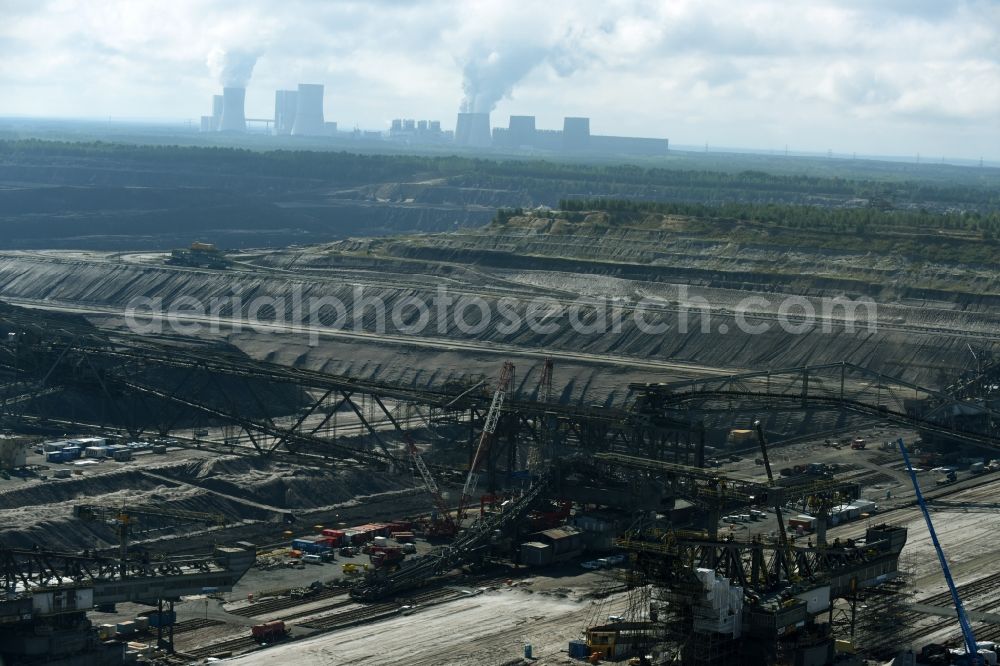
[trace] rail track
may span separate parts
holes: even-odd
[[[246,650],[260,645],[255,639],[248,635],[246,636],[241,636],[204,646],[187,650],[182,653],[179,653],[181,657],[194,660],[215,656],[227,656],[232,653]]]
[[[911,629],[903,633],[886,635],[882,640],[866,643],[863,651],[877,659],[889,659],[899,650],[910,645],[914,642],[957,621],[949,618],[938,618],[930,623],[919,621],[928,618],[926,614],[915,611],[908,611],[900,615],[897,621],[900,626],[907,626]],[[995,607],[995,601],[985,605],[974,606],[969,604],[969,600],[980,594],[1000,590],[1000,573],[986,576],[966,584],[958,586],[958,592],[969,609],[982,611]],[[952,598],[949,590],[918,600],[923,605],[950,607]],[[992,633],[1000,637],[1000,627],[992,627]],[[977,636],[978,640],[997,640],[993,638],[981,638]]]
[[[218,626],[226,623],[220,620],[204,618],[193,618],[176,623],[173,630],[174,636],[181,634],[208,627]],[[155,634],[156,630],[151,627],[150,632]],[[168,630],[165,628],[164,634]]]
[[[261,616],[297,606],[322,600],[347,595],[347,588],[342,589],[328,589],[303,597],[282,597],[264,600],[251,605],[228,611],[229,614],[248,618]]]
[[[390,601],[367,605],[360,604],[351,600],[340,600],[326,606],[296,612],[280,619],[290,620],[322,613],[335,608],[348,607],[341,612],[313,619],[296,625],[319,632],[326,632],[389,618],[408,611],[409,607],[442,603],[467,596],[465,592],[447,587],[440,587]],[[184,651],[179,656],[193,660],[245,651],[261,646],[250,636],[240,636]],[[308,603],[325,598],[333,598],[346,595],[347,590],[329,590],[304,599],[275,599],[264,609],[258,612],[258,605],[253,606],[254,614],[236,613],[244,617],[253,617]],[[487,587],[506,581],[505,576],[476,582],[474,587]],[[246,612],[252,609],[237,609]]]
[[[364,622],[386,618],[404,612],[407,606],[413,606],[426,605],[430,603],[441,603],[466,596],[465,593],[448,588],[439,588],[413,595],[405,599],[367,605],[357,605],[343,612],[309,621],[300,625],[307,628],[326,631],[352,626]]]

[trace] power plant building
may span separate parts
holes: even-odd
[[[537,129],[534,116],[511,116],[508,128],[495,128],[492,133],[493,147],[509,150],[529,150],[562,153],[589,153],[607,155],[665,155],[668,150],[668,139],[595,135],[590,134],[590,119],[585,117],[565,117],[562,130],[543,130]],[[457,134],[455,143],[459,143]]]
[[[430,120],[420,120],[397,118],[391,121],[389,133],[389,139],[417,143],[434,143],[442,141],[445,137],[441,130],[440,121]]]
[[[298,92],[293,90],[276,90],[275,95],[274,128],[274,133],[278,135],[287,135],[291,134],[296,115]]]
[[[661,156],[667,154],[669,147],[668,139],[601,135],[591,134],[589,117],[564,117],[562,130],[538,129],[535,115],[511,115],[507,127],[491,128],[490,113],[459,112],[454,133],[442,131],[440,120],[393,119],[386,137],[380,132],[348,132],[344,136],[369,139],[383,138],[412,144],[452,142],[457,146],[478,149],[495,149],[518,152],[522,151],[616,156]],[[324,90],[323,84],[299,84],[297,90],[275,90],[273,133],[280,136],[334,137],[339,135],[337,123],[325,121],[323,108]],[[199,127],[202,132],[246,132],[245,88],[225,87],[222,95],[213,95],[212,116],[201,116]]]
[[[295,118],[291,130],[291,134],[297,136],[321,136],[325,134],[325,126],[323,108],[324,85],[320,84],[298,84]]]

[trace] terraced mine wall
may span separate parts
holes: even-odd
[[[666,361],[738,371],[848,361],[932,387],[948,381],[969,362],[968,339],[955,332],[995,330],[996,314],[987,310],[952,311],[900,306],[883,308],[876,331],[859,325],[852,333],[841,324],[791,334],[774,324],[757,336],[740,331],[723,310],[713,314],[708,331],[693,318],[684,333],[680,313],[666,307],[645,313],[643,321],[668,327],[661,335],[644,332],[634,317],[624,315],[618,329],[578,333],[562,318],[552,319],[552,333],[538,332],[525,324],[532,294],[492,290],[489,276],[481,276],[481,284],[459,285],[480,295],[493,308],[502,297],[513,298],[523,325],[512,331],[502,330],[500,317],[470,333],[468,327],[478,324],[474,310],[467,315],[465,332],[449,317],[442,328],[409,333],[412,318],[404,318],[402,329],[385,316],[385,332],[392,340],[350,335],[377,332],[377,317],[372,309],[352,310],[359,283],[330,276],[297,277],[277,274],[199,270],[27,257],[0,257],[0,297],[101,308],[105,314],[121,313],[138,299],[162,299],[165,308],[184,296],[208,304],[212,299],[238,296],[245,304],[260,296],[283,308],[282,312],[260,310],[260,321],[292,321],[295,292],[303,298],[337,298],[347,307],[341,328],[332,326],[335,314],[323,313],[315,320],[332,334],[319,336],[311,345],[307,335],[222,327],[215,333],[254,357],[334,372],[420,385],[460,378],[479,367],[490,377],[498,366],[496,354],[552,350],[575,354],[580,366],[595,371],[561,375],[563,400],[599,403],[624,399],[623,388],[633,376],[670,376],[662,367],[645,373],[637,365],[610,372],[613,362],[593,370],[587,355],[609,355],[628,359]],[[373,275],[361,287],[366,298],[379,298],[388,312],[401,307],[404,300],[416,297],[429,301],[435,297],[436,283],[392,285],[403,276],[386,275],[386,287]],[[698,293],[724,303],[736,297],[732,292],[707,290]],[[766,311],[759,318],[748,314],[747,322],[768,323]],[[451,340],[468,348],[448,349]],[[680,366],[675,376],[691,376]],[[219,310],[223,319],[232,313],[224,307]],[[720,332],[721,323],[728,323],[728,332]]]
[[[203,539],[186,539],[174,545],[168,541],[157,545],[157,549],[182,547],[196,551],[202,546],[279,535],[284,528],[284,515],[289,512],[300,517],[337,515],[348,519],[355,510],[362,514],[383,511],[388,518],[393,510],[426,510],[431,503],[422,491],[415,488],[407,475],[395,477],[361,469],[320,470],[289,466],[258,459],[208,458],[184,463],[170,463],[139,469],[106,470],[113,462],[104,463],[99,472],[89,466],[83,475],[64,480],[28,481],[25,487],[0,492],[0,537],[11,547],[30,547],[39,543],[55,550],[80,548],[83,543],[97,549],[113,548],[118,542],[115,526],[82,520],[73,516],[74,503],[100,504],[110,506],[140,504],[219,514],[226,518],[227,529],[205,531]],[[136,540],[165,538],[197,528],[180,526],[175,530],[163,530],[139,536]],[[366,509],[366,499],[375,507]]]

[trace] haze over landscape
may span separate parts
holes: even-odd
[[[384,130],[395,117],[441,118],[449,129],[458,108],[468,102],[500,119],[510,114],[536,114],[540,127],[560,127],[562,116],[589,116],[595,133],[670,138],[675,146],[710,146],[848,154],[1000,160],[1000,4],[991,0],[862,2],[825,0],[795,6],[768,0],[743,3],[682,1],[666,2],[310,2],[306,0],[222,2],[195,0],[161,3],[117,1],[6,0],[0,34],[0,116],[119,119],[197,120],[226,75],[225,53],[248,58],[247,117],[270,117],[274,90],[307,81],[326,85],[326,115],[345,128]]]

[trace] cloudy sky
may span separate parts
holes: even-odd
[[[351,1],[321,0],[0,0],[0,116],[34,116],[193,119],[210,112],[210,97],[223,79],[256,59],[246,96],[248,117],[271,117],[274,90],[307,81],[326,84],[326,116],[343,127],[384,128],[393,117],[440,119],[450,129],[460,105],[493,109],[493,125],[505,125],[509,114],[535,114],[542,128],[559,128],[564,115],[587,115],[594,133],[669,137],[673,143],[758,148],[907,155],[1000,159],[1000,0],[755,0],[569,1],[559,0]]]

